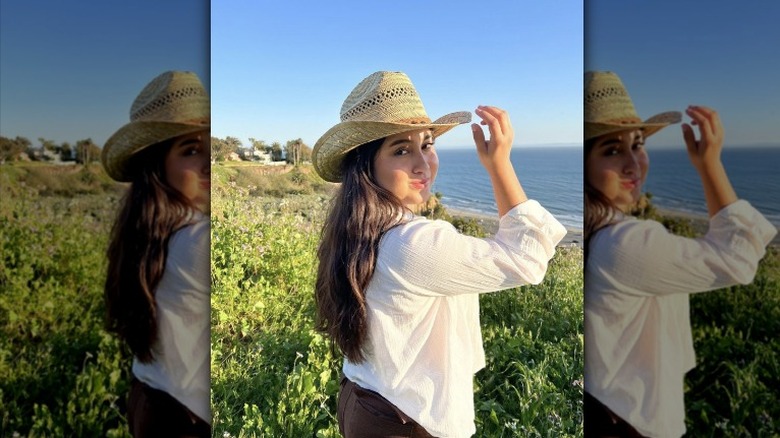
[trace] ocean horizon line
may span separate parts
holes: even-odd
[[[556,148],[574,148],[583,149],[583,143],[545,143],[543,144],[513,144],[512,148],[515,149]],[[439,150],[472,150],[476,147],[472,144],[468,145],[451,145],[440,147]]]
[[[723,151],[725,152],[736,149],[780,149],[780,143],[771,143],[767,142],[757,143],[749,143],[743,144],[726,142],[723,147]],[[678,149],[685,150],[685,144],[681,139],[680,143],[672,144],[648,145],[647,148],[649,151],[656,150],[676,150]]]

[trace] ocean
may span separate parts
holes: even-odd
[[[775,225],[780,225],[780,147],[727,147],[723,151],[721,157],[728,176],[738,196],[748,201]],[[689,160],[684,145],[677,149],[654,149],[649,145],[647,149],[650,162],[648,176],[645,186],[645,192],[651,193],[654,205],[666,209],[707,216],[707,210],[702,187],[699,177]]]
[[[516,147],[511,151],[511,159],[521,184],[527,196],[538,201],[568,228],[582,229],[583,213],[583,184],[582,147]],[[497,216],[497,211],[489,178],[474,149],[437,149],[440,162],[439,171],[432,190],[442,192],[442,202],[445,206],[454,210],[486,214]]]
[[[528,197],[537,200],[568,228],[582,229],[583,215],[583,164],[581,147],[516,147],[512,151],[511,159],[519,179]],[[776,225],[780,226],[780,146],[774,147],[727,147],[721,155],[730,179],[739,197],[747,200]],[[473,149],[438,149],[440,168],[432,191],[442,192],[442,201],[445,206],[454,210],[493,215],[498,215],[489,179]],[[650,169],[644,191],[651,193],[654,205],[663,209],[707,216],[707,210],[700,181],[689,161],[685,149],[654,149],[649,145]]]

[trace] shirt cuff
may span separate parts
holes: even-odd
[[[519,224],[526,228],[536,228],[550,240],[553,246],[557,245],[565,236],[567,232],[566,228],[547,210],[536,200],[528,199],[509,210],[499,221],[499,230],[511,228]]]
[[[765,246],[774,238],[778,231],[776,227],[772,224],[757,210],[747,201],[740,199],[724,207],[711,217],[709,222],[710,226],[710,232],[716,232],[719,230],[732,230],[735,226],[740,229],[750,230],[753,235]]]

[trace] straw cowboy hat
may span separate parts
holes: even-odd
[[[679,123],[682,117],[681,112],[671,111],[657,114],[644,121],[637,114],[628,92],[618,76],[612,72],[589,71],[585,73],[584,105],[585,137],[586,141],[603,135],[624,130],[637,128],[642,129],[645,139],[670,124]]]
[[[193,72],[177,71],[167,71],[153,79],[140,93],[134,101],[130,110],[130,122],[119,129],[106,141],[101,154],[101,161],[109,176],[118,181],[131,181],[136,170],[128,164],[133,155],[147,147],[179,136],[201,131],[210,127],[210,101],[205,89],[198,77]]]
[[[341,163],[347,152],[359,146],[388,136],[413,130],[431,128],[434,138],[448,131],[457,125],[470,122],[472,115],[468,112],[454,112],[432,121],[428,116],[417,92],[408,76],[401,72],[380,71],[372,74],[360,82],[347,97],[342,106],[340,113],[341,122],[329,129],[315,144],[312,154],[312,159],[315,170],[326,181],[341,182]]]

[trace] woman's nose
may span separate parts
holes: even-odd
[[[417,173],[425,173],[430,170],[429,157],[420,151],[417,152],[415,152],[415,156],[413,172]]]
[[[632,152],[626,155],[626,160],[624,164],[623,172],[630,175],[634,174],[638,174],[640,167],[639,162],[639,158],[637,154]]]

